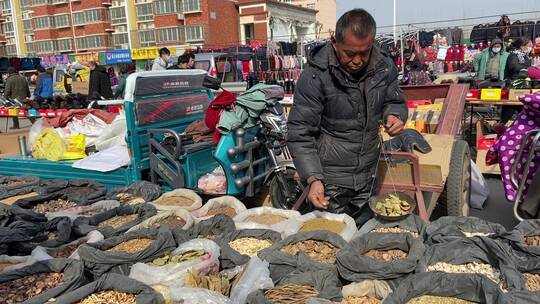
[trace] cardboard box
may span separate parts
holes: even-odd
[[[29,130],[19,130],[21,131],[5,133],[0,133],[0,156],[13,155],[18,155],[19,151],[18,136],[26,136],[28,141],[28,136]]]
[[[498,164],[488,166],[486,163],[486,156],[488,152],[487,150],[479,150],[477,151],[476,164],[482,174],[487,174],[500,175],[501,173],[500,168]]]
[[[498,164],[488,166],[486,163],[486,156],[488,151],[491,147],[496,142],[497,138],[497,134],[484,134],[484,129],[483,127],[485,122],[479,121],[476,126],[477,130],[477,152],[476,163],[481,173],[485,174],[489,174],[500,175],[500,169]]]
[[[529,89],[510,89],[509,92],[509,98],[507,98],[511,101],[517,101],[519,100],[519,96],[523,95],[528,94],[531,92]]]
[[[502,89],[492,88],[490,89],[482,89],[481,92],[481,99],[484,100],[501,100]]]
[[[85,95],[88,95],[89,89],[89,82],[77,81],[76,81],[72,83],[72,93],[77,94],[77,93]]]
[[[466,98],[469,99],[480,99],[480,95],[481,91],[478,89],[472,89],[468,91]]]

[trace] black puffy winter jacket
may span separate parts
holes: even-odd
[[[293,107],[288,119],[288,146],[293,155],[295,167],[304,181],[316,178],[322,180],[326,183],[357,190],[362,189],[374,173],[379,152],[379,123],[391,114],[397,116],[405,123],[407,116],[407,110],[402,92],[398,85],[398,71],[391,59],[374,46],[370,60],[359,80],[354,79],[340,68],[332,44],[327,44],[315,48],[311,51],[308,64],[301,76],[296,87]]]

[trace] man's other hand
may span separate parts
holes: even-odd
[[[308,196],[309,199],[312,204],[317,208],[322,209],[326,209],[328,206],[330,197],[325,197],[324,192],[324,186],[322,182],[318,180],[315,181],[310,184],[310,190]]]
[[[386,120],[385,129],[387,133],[391,136],[395,136],[399,135],[404,128],[404,123],[397,117],[393,115],[389,115]]]

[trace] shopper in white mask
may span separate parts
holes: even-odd
[[[474,68],[477,74],[477,80],[483,80],[496,79],[502,81],[505,79],[505,69],[507,62],[509,54],[505,51],[503,43],[498,37],[492,40],[490,47],[484,50],[479,54],[475,56],[473,63],[474,63]]]
[[[152,67],[152,71],[156,71],[165,70],[171,65],[170,53],[169,49],[164,47],[159,50],[159,57],[154,60]]]

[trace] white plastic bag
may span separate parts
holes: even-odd
[[[477,165],[471,160],[471,193],[470,206],[471,208],[482,209],[484,204],[487,199],[489,195],[489,189],[485,180]]]
[[[155,206],[158,211],[166,211],[178,209],[184,209],[188,211],[193,211],[202,208],[202,198],[193,191],[188,189],[177,189],[165,193],[155,201],[151,203]],[[165,200],[170,197],[182,197],[191,200],[193,203],[187,206],[176,205],[172,204],[164,204]]]
[[[204,239],[194,239],[182,244],[170,254],[173,256],[178,255],[191,250],[204,250],[207,254],[199,258],[189,261],[180,263],[161,266],[153,266],[142,263],[137,263],[131,267],[129,277],[137,280],[149,285],[159,285],[167,287],[176,286],[184,287],[185,278],[188,272],[195,270],[201,275],[205,275],[219,270],[219,260],[220,248],[215,242]]]
[[[258,207],[256,208],[249,209],[237,215],[234,219],[237,229],[268,229],[276,231],[282,233],[286,230],[289,225],[289,220],[293,219],[297,219],[301,216],[300,212],[293,210],[288,210],[280,209],[269,207]],[[252,216],[262,216],[267,214],[280,216],[285,218],[285,220],[281,222],[272,225],[268,225],[252,222],[246,221],[246,219]]]
[[[181,229],[188,229],[192,227],[194,223],[194,220],[190,212],[183,209],[178,209],[174,210],[168,211],[163,211],[154,216],[147,219],[141,223],[129,229],[127,232],[130,232],[142,229],[151,227],[155,223],[163,219],[173,216],[179,217],[184,220],[185,224]],[[173,226],[169,228],[174,228]]]
[[[343,298],[350,297],[359,297],[366,296],[378,299],[382,301],[393,291],[390,287],[387,282],[380,280],[362,280],[364,281],[357,282],[344,286],[342,290]]]
[[[86,139],[86,146],[90,146],[95,145],[96,140],[103,132],[108,126],[108,124],[98,117],[92,114],[89,114],[84,117],[85,118],[79,119],[75,117],[67,123],[65,127],[61,128],[56,128],[57,131],[63,138],[77,134],[84,134]]]
[[[29,131],[28,142],[28,147],[32,147],[35,140],[37,136],[43,129],[43,119],[41,118],[39,118],[32,124]]]
[[[9,266],[8,266],[3,269],[0,269],[0,273],[2,273],[13,270],[21,268],[32,264],[36,262],[36,260],[31,256],[16,256],[0,255],[0,263],[7,263],[14,264]]]
[[[230,298],[233,304],[245,304],[247,297],[250,293],[260,289],[268,289],[274,287],[272,279],[270,278],[269,263],[260,259],[256,256],[251,258],[239,280],[231,289]]]
[[[69,217],[72,221],[76,218],[81,216],[81,214],[87,212],[92,211],[96,211],[102,212],[113,209],[120,206],[120,202],[113,200],[102,200],[93,204],[85,206],[78,206],[66,209],[58,212],[50,213],[46,213],[46,216],[49,220],[58,217]]]
[[[193,304],[232,304],[231,300],[225,296],[219,293],[205,289],[201,288],[189,288],[174,286],[176,287],[171,288],[169,294],[172,300],[172,303]]]
[[[227,180],[222,167],[219,166],[211,172],[207,174],[200,177],[198,183],[198,188],[209,194],[226,194],[227,188]]]
[[[37,261],[42,261],[51,259],[55,258],[50,254],[52,253],[61,250],[64,248],[73,244],[82,243],[80,244],[96,243],[104,240],[104,236],[98,231],[95,230],[90,232],[85,236],[69,243],[55,248],[49,248],[38,246],[32,251],[31,256]],[[80,259],[78,252],[78,248],[67,258],[72,259]]]
[[[125,137],[126,137],[127,129],[126,118],[124,113],[117,116],[114,120],[98,137],[95,142],[96,150],[101,151],[110,148],[114,146],[126,146]]]
[[[198,220],[196,221],[200,221],[214,217],[212,216],[207,216],[208,212],[213,209],[225,207],[230,207],[236,211],[237,215],[241,213],[246,211],[247,209],[243,203],[235,197],[231,196],[222,196],[220,197],[212,198],[203,206],[199,209],[192,212],[193,216]]]
[[[341,233],[339,233],[344,240],[348,242],[352,240],[354,236],[357,231],[356,224],[353,218],[346,214],[336,214],[325,212],[318,211],[314,211],[303,215],[296,219],[292,219],[287,222],[287,226],[284,232],[285,236],[289,236],[297,233],[304,223],[312,219],[319,218],[324,218],[329,220],[340,221],[345,223],[345,227]]]

